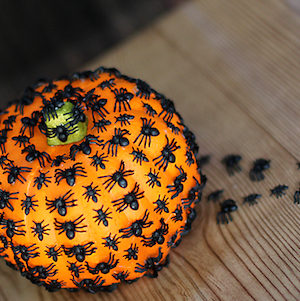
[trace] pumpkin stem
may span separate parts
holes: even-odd
[[[64,145],[80,141],[87,135],[87,127],[88,119],[79,106],[75,105],[68,101],[64,102],[59,108],[56,108],[54,114],[49,114],[47,119],[45,117],[46,131],[47,141],[48,145],[52,146],[57,145]]]

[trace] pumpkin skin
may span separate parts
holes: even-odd
[[[95,71],[82,72],[56,81],[40,81],[26,91],[21,99],[13,103],[0,115],[0,164],[2,171],[0,175],[0,253],[6,262],[35,284],[43,285],[51,292],[64,287],[73,292],[82,288],[90,292],[111,291],[122,281],[130,283],[143,276],[156,277],[159,270],[169,262],[168,255],[170,248],[178,246],[182,236],[188,232],[195,217],[195,202],[199,201],[205,181],[196,162],[198,148],[194,136],[183,123],[172,102],[151,88],[145,82],[121,75],[116,69],[106,69],[101,67]],[[58,139],[58,132],[46,125],[46,119],[56,120],[56,114],[64,115],[67,125],[60,145],[48,145],[47,140]],[[78,135],[75,129],[80,122],[87,125],[87,132],[84,138],[76,142],[68,142],[69,137]],[[66,103],[80,106],[81,110],[56,113]]]

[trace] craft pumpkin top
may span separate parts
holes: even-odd
[[[190,228],[195,216],[194,203],[198,198],[202,184],[195,157],[198,149],[194,136],[183,123],[182,119],[175,109],[172,101],[159,94],[142,81],[123,76],[117,70],[100,68],[93,72],[76,73],[72,77],[50,82],[40,81],[32,88],[26,90],[23,98],[13,103],[1,114],[0,127],[0,164],[2,171],[0,178],[0,250],[6,261],[34,283],[45,285],[50,292],[62,288],[76,290],[82,287],[92,292],[100,290],[112,290],[121,281],[131,282],[145,274],[155,276],[165,262],[170,248],[177,245],[181,238]]]

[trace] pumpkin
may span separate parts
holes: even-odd
[[[0,114],[0,165],[2,170],[0,178],[0,254],[8,265],[18,270],[33,283],[45,286],[48,291],[55,291],[63,287],[73,292],[83,288],[89,292],[112,291],[122,281],[130,283],[145,275],[155,278],[160,270],[169,263],[168,256],[170,248],[178,245],[182,236],[188,232],[196,215],[194,205],[200,199],[206,177],[202,176],[195,160],[198,149],[194,136],[184,124],[180,115],[176,112],[173,102],[149,87],[145,82],[125,76],[115,69],[101,68],[94,71],[86,71],[54,81],[41,80],[26,90],[22,98],[9,104],[8,108]]]

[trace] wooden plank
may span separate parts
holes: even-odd
[[[300,27],[300,17],[293,8],[291,1],[282,1],[236,0],[230,1],[214,0],[210,1],[198,0],[188,4],[156,25],[156,30],[176,48],[180,50],[183,56],[192,61],[207,78],[258,123],[264,127],[268,132],[298,159],[300,158],[300,123],[298,113],[300,109],[299,94],[300,90],[299,83],[300,77],[299,73],[300,59],[299,53],[300,45],[299,33]]]

